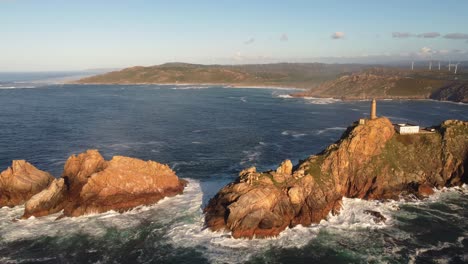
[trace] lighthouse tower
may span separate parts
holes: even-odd
[[[370,119],[372,120],[377,118],[376,111],[376,101],[377,100],[373,99],[371,105],[371,112]]]

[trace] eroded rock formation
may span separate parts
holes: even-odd
[[[258,172],[253,168],[242,171],[238,180],[222,188],[215,197],[211,199],[205,210],[206,225],[213,231],[224,229],[232,231],[233,237],[264,237],[277,235],[287,227],[317,223],[326,217],[330,212],[334,213],[340,210],[342,197],[370,199],[397,199],[402,195],[414,194],[420,197],[430,194],[432,188],[459,185],[467,181],[466,171],[468,166],[468,122],[458,121],[446,121],[433,133],[423,133],[411,135],[401,135],[396,133],[392,124],[387,118],[379,118],[367,121],[364,125],[353,124],[344,134],[338,142],[330,146],[320,154],[311,156],[291,169],[290,161],[284,161],[276,171]]]
[[[63,210],[63,216],[76,216],[93,213],[99,213],[111,210],[122,212],[137,206],[152,204],[167,196],[172,196],[182,193],[187,181],[180,180],[172,170],[166,165],[151,161],[145,161],[133,158],[118,156],[113,157],[111,161],[105,161],[97,150],[89,150],[84,153],[72,156],[67,160],[62,177],[53,181],[48,188],[34,196],[26,203],[23,218],[27,218],[31,216],[42,216],[58,212]]]
[[[0,173],[0,207],[7,206],[11,207],[22,204],[34,195],[45,189],[54,178],[48,173],[40,170],[24,160],[14,160],[9,168]]]

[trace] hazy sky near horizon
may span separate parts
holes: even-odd
[[[386,1],[293,1],[222,1],[178,1],[102,0],[98,1],[20,0],[0,0],[0,71],[27,71],[78,70],[94,68],[117,68],[138,65],[151,65],[174,61],[210,64],[219,63],[224,64],[285,62],[351,62],[380,63],[388,61],[422,59],[468,59],[468,1],[453,0],[437,1],[402,1],[398,0]]]

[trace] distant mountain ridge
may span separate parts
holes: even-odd
[[[436,70],[418,69],[413,71],[406,68],[353,64],[294,63],[255,64],[239,65],[207,65],[173,62],[154,66],[137,66],[81,79],[73,83],[88,84],[197,84],[243,86],[258,86],[302,88],[308,90],[292,95],[298,97],[329,97],[350,100],[373,98],[427,99],[444,100],[468,103],[468,73],[462,72],[455,74],[446,70]]]
[[[369,67],[364,65],[349,64],[296,63],[255,64],[241,65],[205,65],[174,62],[160,65],[147,67],[139,66],[132,67],[104,74],[81,79],[76,83],[101,84],[181,84],[187,83],[194,84],[214,84],[248,86],[256,85],[269,86],[282,86],[302,88],[308,88],[328,80],[332,80],[341,74],[357,71]]]

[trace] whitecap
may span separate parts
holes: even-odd
[[[339,99],[329,98],[325,98],[307,97],[303,97],[308,103],[315,104],[321,104],[319,105],[327,104],[331,104],[339,102],[341,102],[341,100]]]
[[[228,231],[213,232],[204,227],[204,217],[202,209],[210,197],[213,197],[219,188],[227,183],[227,180],[211,181],[206,183],[188,178],[188,185],[182,195],[164,198],[154,205],[148,206],[141,206],[122,214],[112,211],[104,213],[71,218],[64,218],[54,221],[58,214],[34,219],[35,218],[13,222],[10,220],[22,216],[24,206],[19,206],[12,208],[5,207],[0,209],[0,237],[2,242],[7,242],[43,236],[59,236],[66,237],[78,233],[96,237],[104,237],[109,227],[121,230],[138,227],[143,224],[157,222],[159,226],[153,231],[159,231],[163,225],[164,239],[175,248],[201,248],[208,260],[214,263],[238,263],[247,261],[254,255],[267,251],[273,247],[286,248],[300,248],[305,246],[318,236],[322,229],[332,232],[342,233],[351,230],[363,230],[382,229],[394,225],[393,215],[399,208],[401,204],[436,202],[455,193],[468,194],[467,186],[440,189],[434,195],[423,201],[390,201],[384,202],[347,198],[343,198],[343,207],[338,215],[329,214],[327,218],[318,224],[314,224],[308,227],[300,226],[286,229],[278,237],[263,239],[234,239]],[[372,216],[363,212],[367,210],[377,211],[387,218],[386,222],[376,222]],[[418,255],[433,248],[419,248],[411,258],[415,260]],[[464,238],[459,238],[456,243],[459,247]],[[439,244],[435,249],[448,246],[445,244]]]
[[[286,136],[292,136],[294,138],[298,138],[308,135],[305,133],[303,133],[295,131],[290,130],[286,130],[281,132],[281,135]]]
[[[344,131],[348,128],[342,127],[331,127],[329,128],[321,129],[316,131],[315,134],[318,135],[331,131]]]
[[[214,87],[212,86],[181,86],[177,87],[173,87],[169,89],[176,90],[193,90],[206,89]]]

